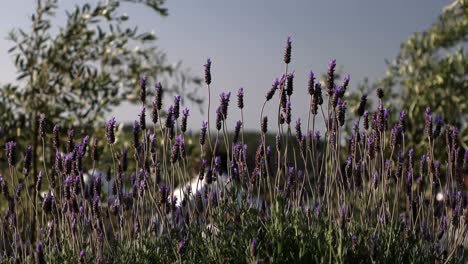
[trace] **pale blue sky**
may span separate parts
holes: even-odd
[[[318,1],[240,0],[233,1],[201,0],[195,1],[169,0],[166,5],[169,10],[169,17],[160,18],[151,11],[137,5],[127,4],[122,7],[121,12],[128,13],[131,19],[143,29],[153,30],[159,38],[159,46],[167,53],[170,60],[175,62],[181,60],[194,74],[203,75],[203,65],[209,56],[213,61],[212,72],[213,80],[212,84],[215,104],[219,101],[217,96],[220,92],[231,90],[234,95],[239,87],[244,87],[246,92],[246,128],[258,128],[259,113],[264,96],[275,77],[279,77],[285,68],[282,61],[285,40],[288,35],[292,36],[293,45],[292,62],[290,68],[296,72],[295,92],[293,96],[295,119],[305,113],[308,102],[307,91],[307,73],[311,70],[317,73],[323,73],[326,69],[329,59],[336,58],[339,66],[343,66],[344,72],[351,74],[351,87],[366,77],[373,81],[383,76],[386,68],[385,59],[391,59],[396,56],[401,42],[407,39],[412,33],[426,29],[434,22],[444,6],[450,4],[450,0],[398,0],[386,1],[364,0],[322,0]],[[15,71],[12,60],[7,51],[11,45],[5,38],[12,27],[28,27],[28,15],[34,11],[35,0],[16,0],[3,2],[0,14],[0,84],[13,80]],[[116,115],[119,121],[130,121],[137,118],[139,107],[124,105],[109,115]],[[193,111],[189,126],[196,131],[204,118],[197,111]],[[230,111],[232,127],[239,116],[234,107]],[[67,7],[82,1],[74,0],[64,1],[60,3]],[[274,108],[270,107],[267,114],[274,118]],[[206,93],[205,89],[201,89],[200,93]],[[58,21],[63,23],[63,16]]]

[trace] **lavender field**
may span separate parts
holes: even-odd
[[[294,38],[286,36],[283,50],[278,50],[276,60],[283,73],[262,89],[263,97],[255,99],[261,107],[259,112],[246,112],[251,89],[242,88],[216,93],[212,83],[218,77],[212,73],[223,61],[207,59],[196,72],[203,76],[197,94],[204,114],[203,121],[197,126],[190,126],[190,118],[196,107],[184,107],[184,95],[175,92],[142,69],[136,87],[127,98],[141,109],[131,125],[115,117],[106,118],[105,123],[96,119],[68,126],[53,110],[49,112],[33,107],[34,118],[23,122],[32,124],[29,132],[11,133],[0,140],[4,147],[0,154],[0,263],[468,263],[468,151],[464,135],[466,111],[455,117],[428,104],[420,115],[414,116],[416,107],[401,109],[394,106],[393,90],[378,87],[369,93],[351,89],[351,75],[339,73],[335,58],[319,69],[292,69],[296,56]],[[256,130],[245,130],[246,115],[258,119]],[[306,83],[298,82],[296,76],[300,72],[309,76]],[[467,5],[461,0],[461,7],[466,23]],[[306,108],[294,100],[307,97]],[[57,102],[45,101],[46,106]],[[4,117],[10,112],[2,109]],[[86,106],[77,106],[79,112]]]

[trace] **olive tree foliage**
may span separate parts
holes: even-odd
[[[136,102],[140,77],[147,76],[149,84],[153,84],[155,80],[162,82],[167,93],[180,93],[184,99],[197,103],[203,102],[195,94],[201,82],[199,78],[193,76],[179,64],[169,64],[165,55],[155,44],[157,39],[153,32],[142,32],[137,28],[129,25],[129,17],[124,12],[122,5],[130,3],[142,5],[155,11],[155,15],[166,16],[167,12],[163,0],[115,0],[82,2],[66,12],[66,24],[56,26],[54,19],[59,9],[58,0],[37,0],[35,12],[31,17],[31,26],[30,30],[18,29],[12,30],[8,37],[14,44],[10,50],[17,72],[16,82],[7,84],[0,88],[0,132],[5,137],[25,138],[32,140],[31,133],[37,134],[39,114],[45,113],[49,132],[53,123],[59,123],[63,129],[74,127],[85,127],[89,131],[92,127],[103,123],[105,112],[125,101]],[[149,93],[152,87],[148,86]]]
[[[389,63],[387,74],[377,85],[383,87],[386,91],[393,92],[398,109],[408,109],[407,113],[408,117],[407,128],[410,142],[416,145],[425,140],[424,133],[424,122],[425,110],[428,106],[435,115],[441,115],[446,123],[457,126],[460,130],[460,139],[464,148],[468,148],[468,62],[467,58],[468,22],[468,4],[466,0],[457,0],[445,8],[435,23],[425,31],[413,34],[406,42],[401,44],[400,51],[395,60]]]

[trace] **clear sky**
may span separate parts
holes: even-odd
[[[246,129],[257,129],[259,125],[259,114],[264,96],[275,78],[280,76],[284,69],[282,58],[286,37],[291,35],[293,43],[292,61],[290,69],[295,70],[295,93],[293,97],[294,119],[301,116],[308,104],[307,90],[307,77],[310,70],[320,74],[326,71],[328,61],[332,58],[336,58],[338,65],[343,67],[344,72],[351,74],[351,88],[366,77],[372,81],[384,76],[386,67],[385,60],[394,58],[397,54],[401,42],[406,40],[412,33],[426,29],[436,20],[443,7],[450,4],[450,0],[397,0],[387,1],[365,0],[322,0],[318,1],[294,0],[287,1],[273,0],[199,0],[195,1],[169,0],[166,5],[169,10],[169,16],[161,19],[152,11],[133,4],[125,4],[120,11],[129,14],[131,20],[143,29],[154,32],[160,38],[158,44],[168,55],[169,60],[176,62],[182,60],[185,66],[190,68],[192,73],[203,76],[203,65],[208,57],[212,59],[212,86],[215,104],[219,103],[218,94],[224,91],[232,91],[234,96],[239,87],[244,87],[246,95]],[[16,0],[3,2],[0,11],[0,84],[13,80],[15,71],[11,58],[6,51],[12,46],[5,38],[10,29],[16,27],[28,28],[28,15],[33,12],[36,0]],[[110,115],[115,115],[120,122],[131,121],[138,118],[139,107],[124,105],[113,111]],[[204,117],[194,109],[188,126],[197,131]],[[233,98],[232,107],[229,112],[232,128],[239,117]],[[66,8],[83,1],[75,0],[60,1]],[[275,116],[274,107],[266,111],[272,120]],[[57,22],[64,24],[62,13]],[[206,89],[200,89],[201,94],[206,94]]]

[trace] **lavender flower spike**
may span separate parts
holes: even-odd
[[[205,83],[208,85],[212,84],[211,83],[211,59],[207,59],[207,63],[204,65],[205,69]]]
[[[244,90],[241,86],[241,88],[239,88],[237,95],[237,104],[239,109],[243,109],[244,107]]]
[[[288,64],[291,62],[291,57],[292,45],[291,38],[289,35],[287,38],[285,50],[284,57],[284,61],[287,65]]]
[[[112,145],[113,144],[115,143],[115,136],[114,131],[116,124],[115,117],[113,117],[107,122],[106,127],[106,132],[108,143]]]

